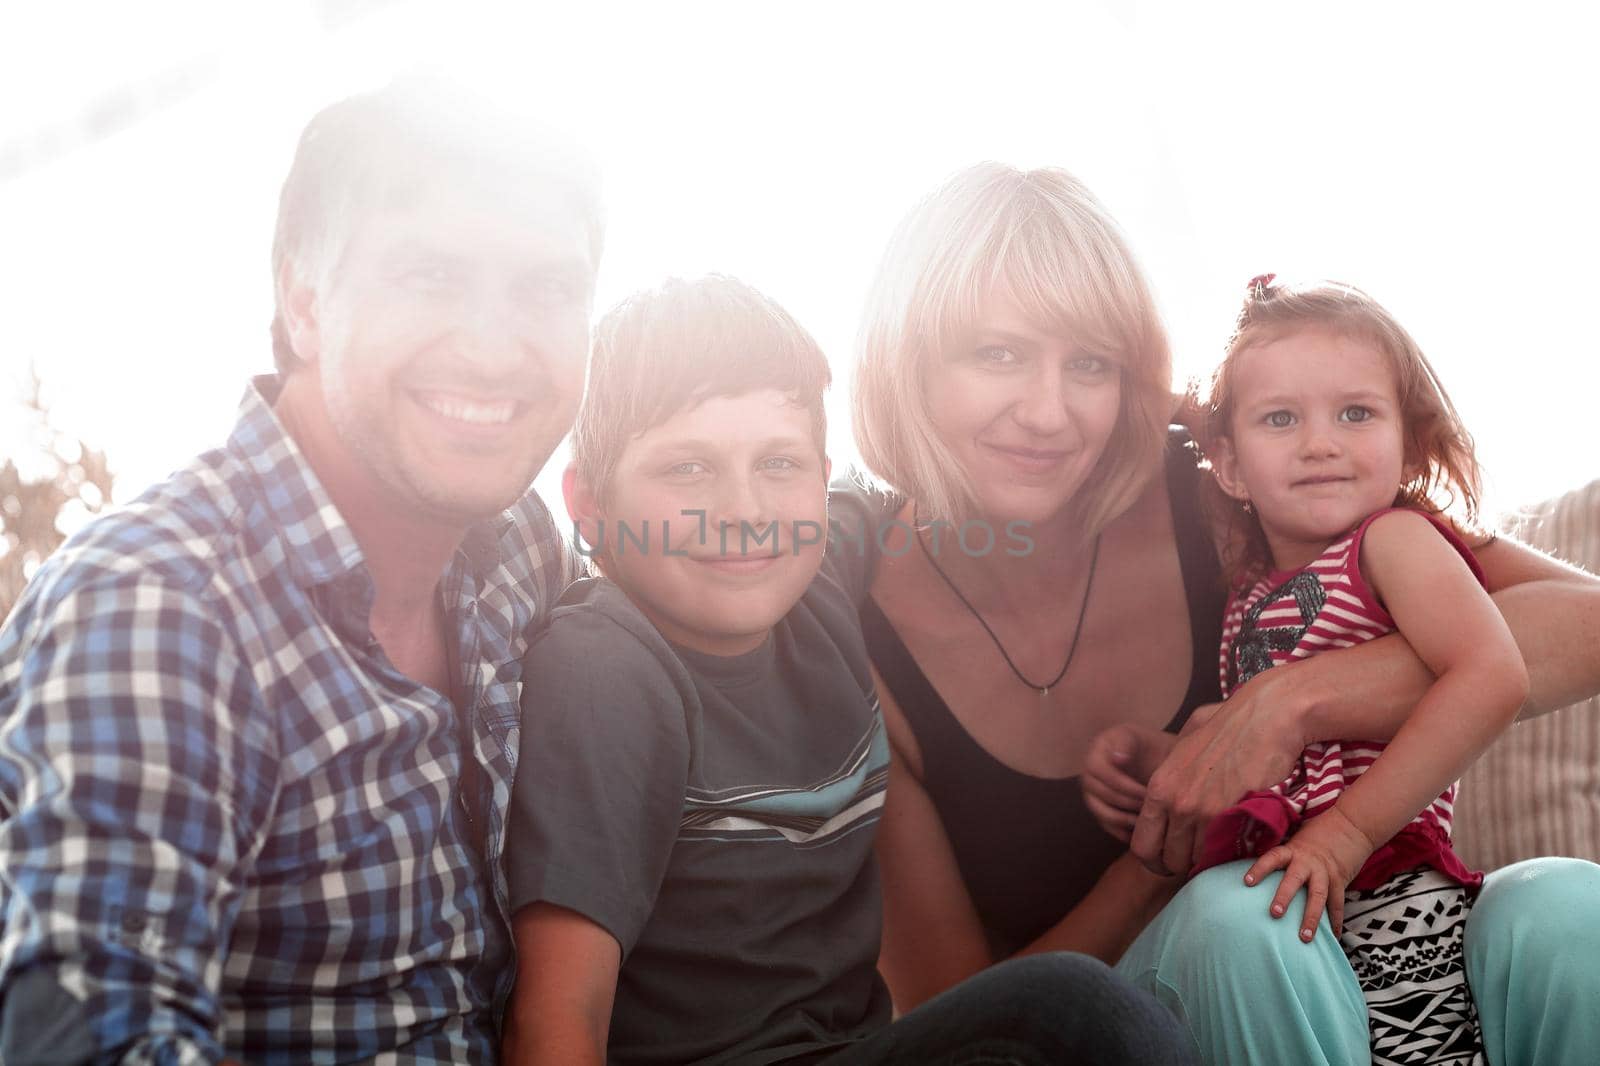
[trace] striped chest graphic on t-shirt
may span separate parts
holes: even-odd
[[[836,770],[826,777],[805,787],[775,787],[756,784],[714,791],[689,788],[679,829],[679,840],[782,839],[797,847],[821,847],[855,831],[875,825],[882,807],[889,760],[889,751],[875,694],[868,727]]]

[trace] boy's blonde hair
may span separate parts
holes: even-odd
[[[695,280],[669,279],[656,288],[637,292],[606,313],[596,325],[587,386],[573,432],[572,459],[579,477],[602,503],[606,501],[618,463],[628,441],[703,400],[773,388],[785,394],[809,413],[818,454],[826,455],[826,419],[822,397],[831,379],[827,359],[812,337],[782,307],[743,281],[711,274]]]
[[[1477,530],[1482,478],[1471,437],[1437,375],[1418,344],[1387,309],[1358,287],[1332,280],[1280,285],[1271,274],[1252,279],[1222,360],[1212,376],[1204,398],[1192,388],[1190,406],[1199,416],[1191,422],[1203,451],[1210,452],[1219,438],[1230,438],[1237,397],[1237,366],[1241,353],[1307,329],[1322,329],[1372,346],[1386,357],[1395,373],[1406,468],[1417,471],[1399,487],[1393,503],[1449,518],[1463,535],[1480,543],[1487,539]],[[1212,502],[1230,531],[1224,566],[1234,579],[1265,566],[1271,560],[1265,537],[1255,517],[1218,491]]]
[[[1080,181],[1061,169],[1020,170],[989,161],[962,170],[913,209],[900,224],[880,264],[861,327],[853,400],[855,438],[866,465],[895,489],[917,501],[923,516],[955,522],[972,517],[976,493],[950,447],[935,432],[922,382],[930,361],[971,339],[993,293],[1009,293],[1033,322],[1119,364],[1123,375],[1119,421],[1104,454],[1077,496],[1077,520],[1087,533],[1097,532],[1130,505],[1158,463],[1172,409],[1170,351],[1149,287],[1116,224]]]

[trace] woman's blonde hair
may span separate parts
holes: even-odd
[[[1413,473],[1399,486],[1393,503],[1447,518],[1471,542],[1484,543],[1487,539],[1478,528],[1482,478],[1472,439],[1438,377],[1418,344],[1386,308],[1357,287],[1331,280],[1279,285],[1271,274],[1252,279],[1220,365],[1213,374],[1205,397],[1192,388],[1189,408],[1199,416],[1188,420],[1208,455],[1219,438],[1231,438],[1236,401],[1239,356],[1246,351],[1308,329],[1320,329],[1367,344],[1385,356],[1394,370],[1403,436],[1405,467]],[[1238,503],[1218,492],[1212,500],[1229,532],[1223,566],[1231,579],[1267,567],[1271,555],[1258,520]]]
[[[969,477],[934,429],[922,382],[929,361],[971,340],[993,292],[1008,293],[1032,321],[1118,363],[1123,373],[1119,421],[1105,452],[1077,496],[1077,520],[1086,533],[1097,532],[1131,504],[1159,461],[1172,408],[1169,346],[1148,285],[1116,224],[1080,181],[1060,169],[1021,170],[986,161],[957,173],[907,214],[890,241],[869,294],[859,338],[853,397],[854,432],[866,466],[898,491],[916,500],[925,517],[955,521],[972,517],[976,497]]]

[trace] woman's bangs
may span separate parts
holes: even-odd
[[[1034,239],[1014,241],[1005,260],[997,264],[994,289],[1008,292],[1030,322],[1073,343],[1085,351],[1111,359],[1127,369],[1136,348],[1138,314],[1121,299],[1116,286],[1106,284],[1093,267],[1074,254],[1076,250],[1066,240],[1039,234]]]
[[[1147,343],[1148,315],[1138,285],[1129,291],[1125,271],[1115,270],[1092,236],[1077,233],[1050,212],[1012,203],[1001,207],[995,219],[967,227],[956,245],[969,251],[936,258],[933,267],[917,280],[917,288],[928,295],[907,325],[936,352],[946,352],[972,339],[987,313],[989,301],[996,292],[1009,295],[1029,322],[1041,330],[1070,340],[1081,349],[1107,358],[1138,374],[1148,371],[1142,348]]]

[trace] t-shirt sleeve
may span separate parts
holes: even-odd
[[[895,498],[866,485],[858,474],[849,471],[834,480],[829,488],[829,535],[824,567],[839,583],[854,604],[858,606],[867,598],[881,550],[880,537],[885,526],[891,522],[900,504]]]
[[[628,630],[594,609],[563,610],[532,642],[524,662],[520,754],[513,792],[505,853],[512,910],[543,900],[575,911],[609,930],[627,956],[646,925],[669,862],[683,810],[690,752],[684,697],[665,665]]]

